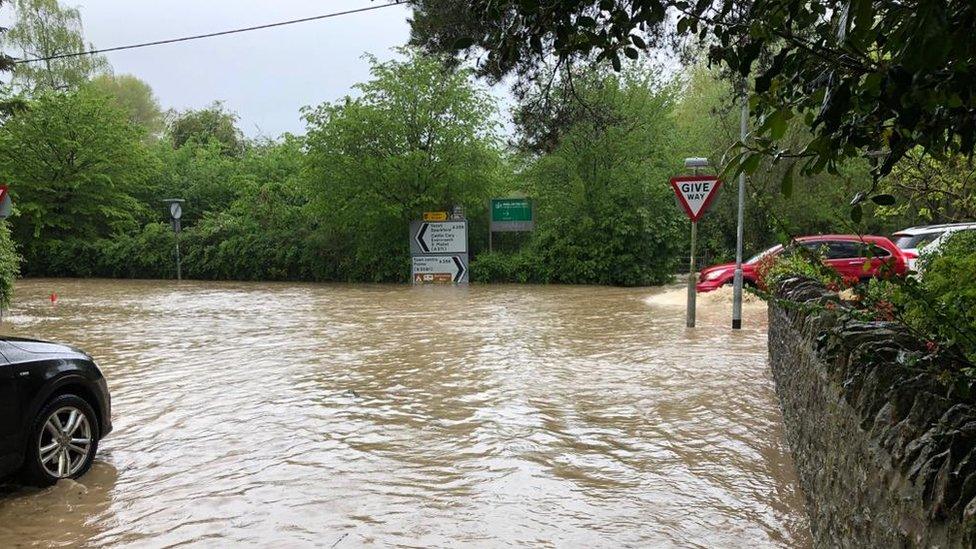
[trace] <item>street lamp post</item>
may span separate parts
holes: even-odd
[[[733,299],[732,330],[741,330],[742,320],[743,276],[743,267],[744,213],[745,198],[746,176],[744,171],[739,174],[738,189],[738,195],[736,245],[736,265],[733,282]],[[740,138],[743,145],[747,139],[749,108],[744,83],[740,120]]]
[[[182,204],[186,201],[183,199],[165,199],[161,200],[168,205],[171,216],[171,220],[175,236],[176,265],[177,273],[177,280],[181,282],[182,276],[180,245],[181,222],[182,212]]]

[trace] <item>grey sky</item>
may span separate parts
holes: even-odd
[[[133,74],[151,84],[163,108],[199,108],[219,99],[240,115],[242,131],[251,136],[276,136],[285,131],[303,133],[299,109],[353,93],[351,86],[368,78],[368,63],[361,57],[367,52],[387,60],[395,55],[392,49],[406,43],[409,33],[409,8],[396,6],[374,11],[261,31],[107,54],[115,72]],[[98,47],[108,47],[256,25],[375,5],[373,0],[60,0],[65,4],[80,7],[88,40]]]

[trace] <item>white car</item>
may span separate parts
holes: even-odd
[[[931,242],[927,244],[920,249],[920,256],[937,255],[944,244],[955,234],[962,231],[976,231],[976,224],[950,229]],[[920,279],[922,275],[922,265],[916,265],[915,269]]]
[[[960,230],[976,230],[976,223],[957,223],[914,227],[895,232],[892,239],[895,243],[907,256],[908,267],[910,271],[914,271],[917,258],[923,248],[945,235]]]

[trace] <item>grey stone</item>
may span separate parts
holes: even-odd
[[[784,282],[778,297],[789,301],[769,304],[769,362],[785,421],[787,438],[797,467],[816,544],[822,547],[976,547],[976,409],[971,402],[961,400],[935,376],[940,365],[931,364],[911,334],[897,323],[844,321],[844,304],[815,281],[796,278]],[[834,301],[833,311],[810,307]]]

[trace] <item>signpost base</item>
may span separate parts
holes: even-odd
[[[690,264],[687,284],[688,286],[686,327],[694,328],[696,324],[696,267],[695,260],[697,233],[697,222],[691,222],[691,245]]]
[[[741,267],[736,269],[734,274],[733,291],[734,294],[733,307],[732,330],[737,330],[741,329],[742,323],[742,303],[743,281],[743,272]]]

